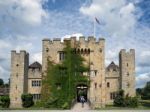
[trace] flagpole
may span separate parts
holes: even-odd
[[[95,26],[95,17],[93,20],[93,35],[95,39],[95,29],[96,31]]]

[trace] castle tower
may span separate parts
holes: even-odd
[[[25,51],[21,50],[20,53],[16,53],[16,51],[11,51],[11,67],[10,84],[10,107],[13,108],[20,108],[22,107],[22,103],[21,96],[23,93],[27,93],[28,85],[27,87],[28,83],[28,72],[29,58],[29,54]]]
[[[119,56],[119,60],[120,74],[121,81],[120,84],[121,87],[119,87],[125,91],[125,95],[131,96],[135,96],[135,51],[134,49],[130,49],[129,53],[128,51],[127,53],[125,49],[122,49],[120,52]]]
[[[78,53],[80,53],[82,57],[86,60],[85,64],[90,64],[90,86],[88,87],[88,91],[87,95],[88,99],[91,103],[91,107],[93,108],[97,108],[104,107],[105,105],[105,40],[102,38],[100,38],[97,42],[95,37],[90,36],[86,41],[85,37],[80,37],[78,41],[75,36],[70,38],[64,39],[64,42],[61,42],[61,39],[57,38],[52,39],[54,40],[44,39],[43,41],[42,60],[42,69],[43,75],[46,75],[48,65],[47,64],[48,60],[50,60],[55,63],[61,63],[61,61],[64,57],[64,54],[63,49],[65,45],[65,41],[70,41],[71,43],[71,47],[75,48],[76,49]]]

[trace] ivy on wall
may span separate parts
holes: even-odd
[[[70,40],[65,42],[65,47],[63,50],[65,53],[65,58],[62,62],[61,64],[55,64],[51,61],[49,59],[48,63],[48,67],[47,74],[43,79],[42,84],[42,95],[41,102],[42,106],[46,107],[47,108],[61,108],[66,109],[71,107],[72,102],[76,97],[76,86],[79,84],[84,84],[88,86],[89,84],[88,75],[86,76],[82,74],[85,72],[89,73],[89,67],[84,65],[83,62],[85,61],[81,55],[75,52],[73,48],[71,48]]]

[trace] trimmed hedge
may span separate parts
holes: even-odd
[[[1,96],[0,98],[1,106],[4,108],[9,108],[10,103],[10,99],[8,95],[6,96]]]
[[[30,94],[22,94],[21,98],[22,100],[22,106],[26,108],[30,107],[34,105],[33,98],[34,97]]]

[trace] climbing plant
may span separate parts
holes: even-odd
[[[79,84],[84,84],[88,85],[89,84],[88,75],[83,75],[84,72],[88,72],[89,71],[89,67],[84,65],[83,62],[85,61],[80,54],[76,53],[74,50],[74,48],[71,48],[71,46],[70,41],[66,41],[65,44],[65,46],[63,50],[65,54],[65,57],[61,64],[54,64],[50,59],[48,62],[48,66],[47,75],[43,78],[42,91],[42,96],[41,101],[42,106],[46,107],[47,108],[61,108],[65,109],[70,108],[72,101],[75,99],[76,95],[76,86]]]

